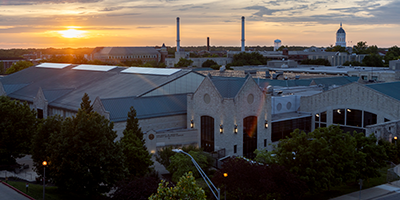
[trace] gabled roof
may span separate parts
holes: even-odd
[[[138,98],[134,97],[116,98],[104,99],[100,99],[106,111],[110,112],[110,120],[114,122],[127,121],[127,116],[131,106],[135,106],[134,107],[137,113],[137,118],[141,119],[166,116],[182,114],[186,114],[187,110],[187,94],[180,94],[176,95],[169,95],[146,97],[142,97]]]
[[[383,83],[371,84],[367,84],[366,87],[368,87],[386,95],[391,97],[400,101],[400,82],[391,82],[387,83]]]
[[[246,78],[230,77],[211,77],[211,80],[223,98],[234,98],[242,87],[246,80]]]
[[[61,69],[37,67],[33,66],[0,79],[7,96],[24,101],[32,102],[38,91],[41,87],[50,107],[51,106],[77,111],[84,93],[88,94],[92,101],[98,96],[101,98],[117,98],[131,96],[136,96],[151,90],[171,81],[175,80],[191,72],[192,71],[183,69],[171,75],[138,74],[128,73],[121,73],[126,67],[117,67],[108,71],[99,71],[79,70],[71,69],[77,65],[70,65]]]

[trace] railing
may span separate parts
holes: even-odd
[[[224,148],[225,149],[221,149],[210,153],[214,160],[214,164],[213,166],[218,169],[220,168],[222,163],[218,160],[221,158],[222,158],[226,156],[226,149]]]

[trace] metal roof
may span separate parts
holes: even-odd
[[[213,83],[223,98],[234,98],[241,88],[246,80],[246,78],[230,77],[212,77],[211,79]]]
[[[132,96],[138,95],[170,82],[191,72],[190,70],[182,70],[169,76],[155,75],[144,75],[138,74],[120,73],[126,67],[118,67],[107,72],[101,71],[73,70],[76,65],[72,65],[62,69],[42,68],[33,66],[12,74],[0,79],[7,96],[24,101],[32,102],[41,87],[50,106],[77,111],[84,93],[88,94],[92,103],[97,96],[101,98],[112,98]]]
[[[360,77],[353,77],[341,76],[339,77],[330,77],[318,78],[308,79],[288,80],[281,80],[261,79],[253,79],[257,82],[259,82],[260,87],[264,87],[268,85],[275,86],[287,87],[300,86],[309,86],[313,80],[318,85],[328,86],[337,85],[345,85],[353,82],[357,82],[359,78]]]
[[[116,98],[106,99],[100,99],[105,109],[110,112],[110,120],[114,122],[127,121],[127,116],[131,106],[133,106],[137,113],[137,118],[141,119],[166,116],[182,114],[187,114],[187,94],[179,94],[177,95],[169,95],[146,97],[137,98],[135,97]]]
[[[369,84],[365,85],[365,86],[375,90],[386,95],[396,99],[400,101],[400,95],[399,90],[400,86],[400,82],[391,82],[387,83]]]

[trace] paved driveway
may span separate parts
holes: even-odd
[[[30,199],[24,196],[12,189],[2,183],[0,183],[0,193],[1,199],[8,200],[28,200]]]

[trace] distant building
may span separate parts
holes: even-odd
[[[340,27],[337,32],[336,35],[336,46],[339,46],[346,47],[346,33],[342,27],[342,23],[340,23]]]
[[[23,58],[15,57],[11,58],[0,58],[0,74],[5,74],[6,70],[11,67],[13,63],[23,60],[24,60]]]
[[[153,47],[96,47],[93,51],[91,55],[91,60],[99,60],[104,62],[117,64],[121,62],[128,61],[141,61],[144,63],[151,61],[161,62],[163,54],[167,53],[165,45],[159,50],[163,52],[158,51]]]

